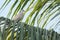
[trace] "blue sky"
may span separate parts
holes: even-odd
[[[12,6],[12,3],[14,3],[14,0],[12,0],[5,8],[3,7],[0,11],[0,16],[6,17],[9,11],[11,6]],[[0,0],[0,9],[1,7],[5,0]]]

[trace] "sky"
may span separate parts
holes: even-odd
[[[14,3],[14,0],[12,0],[5,8],[3,7],[0,11],[0,16],[6,17],[10,9],[12,3]],[[4,0],[0,0],[0,9],[1,7],[4,2]]]

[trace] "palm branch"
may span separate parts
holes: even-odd
[[[60,14],[60,1],[59,0],[15,0],[14,3],[13,2],[8,14],[7,14],[7,18],[9,18],[12,19],[13,16],[16,15],[18,12],[22,10],[25,10],[25,13],[24,13],[24,18],[20,21],[32,26],[31,25],[36,27],[38,26],[39,28],[50,30],[53,28],[54,31],[56,31],[58,29],[58,30],[60,30],[57,28],[57,25],[59,25],[59,22],[60,22],[60,15],[59,14]],[[0,10],[3,10],[11,2],[11,0],[5,0],[4,4],[1,6]],[[14,7],[17,5],[17,7],[14,9]],[[13,11],[13,9],[15,10]],[[18,2],[18,5],[17,5]],[[12,12],[14,12],[12,13]],[[57,28],[57,29],[56,28]],[[55,30],[56,29],[56,30]],[[58,33],[59,33],[59,32]]]

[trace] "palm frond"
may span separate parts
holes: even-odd
[[[16,15],[19,11],[21,11],[21,10],[25,10],[25,13],[24,13],[24,18],[22,19],[22,22],[25,22],[26,24],[29,24],[29,25],[39,26],[40,28],[43,28],[43,29],[45,28],[49,30],[55,27],[60,21],[59,21],[60,19],[59,18],[60,18],[60,15],[59,14],[60,14],[60,1],[59,0],[15,0],[15,1],[11,7],[10,11],[9,12],[7,16],[9,18],[11,16],[11,20],[14,15]],[[4,4],[2,5],[2,9],[4,7],[4,5],[8,5],[9,2],[10,2],[11,0],[9,0],[8,2],[6,1],[6,2],[4,2]],[[18,3],[18,5],[17,6],[13,13],[12,13],[13,10],[16,5]],[[19,2],[19,3],[18,2]],[[7,4],[6,3],[7,3]],[[5,6],[6,7],[6,6]],[[12,14],[12,15],[11,15]]]
[[[30,25],[24,24],[26,23],[18,22],[17,24],[13,21],[9,19],[1,17],[0,20],[1,18],[1,23],[3,19],[5,21],[4,24],[3,28],[4,26],[2,33],[1,31],[2,35],[0,36],[1,38],[1,40],[59,40],[60,38],[59,34],[60,35],[59,33],[58,35],[58,33],[52,30],[48,31],[49,30],[38,28],[40,27],[35,27]],[[8,25],[8,23],[9,23],[9,24]],[[0,24],[0,26],[1,26],[1,25]],[[11,28],[10,29],[10,27],[11,27]]]

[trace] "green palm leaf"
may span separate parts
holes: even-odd
[[[23,19],[20,21],[32,26],[31,25],[37,27],[37,30],[39,30],[38,27],[43,29],[46,29],[46,30],[52,30],[52,27],[54,31],[57,28],[56,26],[60,23],[60,1],[59,0],[15,0],[15,2],[14,3],[13,2],[11,7],[7,16],[9,18],[11,17],[11,20],[14,15],[16,15],[18,12],[22,10],[25,10]],[[12,26],[6,29],[7,33],[9,37],[7,37],[8,40],[10,40],[10,37],[11,35],[9,36],[10,33],[13,33],[13,32],[16,33],[17,30],[16,31],[12,30]],[[0,10],[2,10],[2,8],[4,9],[10,3],[11,0],[7,1],[7,0],[5,0],[4,4],[1,6]],[[33,34],[33,28],[31,28],[31,36],[32,36],[31,38],[33,38],[33,35],[32,34]],[[37,38],[39,35],[38,35],[39,34],[38,31],[36,32],[37,37],[36,37],[37,40],[40,40]],[[13,40],[13,36],[14,34],[12,34],[12,39],[11,40]],[[21,40],[24,38],[22,37],[23,36],[23,34],[21,36],[22,38]],[[23,33],[21,29],[21,33]],[[18,6],[15,8],[16,5]],[[45,35],[43,35],[43,38]],[[31,39],[31,40],[34,40],[34,39]],[[17,3],[19,4],[17,5]],[[2,23],[3,25],[4,23]],[[13,10],[14,9],[14,11]],[[12,13],[12,12],[14,12]],[[37,26],[39,26],[37,27]],[[25,39],[27,39],[25,38]],[[18,2],[19,2],[19,3]],[[14,8],[15,8],[15,9]],[[22,25],[22,24],[21,24]],[[15,26],[15,25],[14,25]],[[59,29],[58,29],[59,30]],[[45,31],[44,31],[45,32]],[[18,34],[18,33],[17,33]],[[28,33],[29,34],[29,33]],[[19,34],[20,35],[20,34]],[[47,37],[47,36],[46,36]],[[16,37],[15,38],[16,38]],[[17,38],[18,39],[18,38]]]

